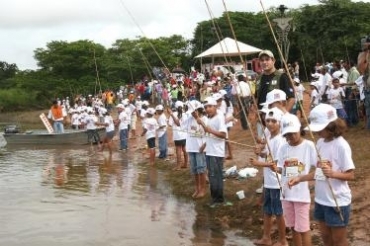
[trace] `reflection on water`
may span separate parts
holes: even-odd
[[[131,153],[114,153],[111,157],[91,152],[90,148],[70,149],[59,147],[47,148],[11,147],[0,149],[0,204],[0,219],[2,226],[0,230],[0,245],[38,245],[161,245],[249,245],[246,239],[236,237],[233,232],[224,232],[212,228],[211,214],[207,210],[197,215],[194,202],[177,199],[168,185],[164,181],[162,172],[141,163],[140,157]]]

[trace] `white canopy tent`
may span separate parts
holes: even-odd
[[[195,58],[218,57],[222,57],[225,55],[230,57],[231,56],[239,56],[239,53],[238,48],[239,46],[241,56],[242,55],[248,55],[258,53],[262,51],[262,50],[253,46],[240,42],[228,37],[226,37],[221,41],[200,54],[195,57]],[[236,42],[238,43],[238,47],[237,48]]]

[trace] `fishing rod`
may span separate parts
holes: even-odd
[[[237,98],[240,105],[242,109],[243,114],[246,120],[249,127],[248,127],[251,133],[252,138],[255,144],[257,143],[253,132],[252,131],[252,127],[248,119],[248,116],[246,112],[245,106],[240,97],[239,93],[236,93]],[[209,13],[214,27],[216,30],[216,34],[218,39],[220,43],[220,46],[225,59],[226,63],[228,63],[228,61],[226,57],[226,54],[223,48],[221,41],[222,41],[218,32],[217,33],[217,28],[215,24],[213,15],[212,14],[208,3],[207,0],[205,0],[205,3],[207,7]],[[239,83],[237,83],[238,86],[241,94],[242,91]],[[225,48],[227,48],[226,42],[225,44]],[[220,32],[221,34],[221,31]]]
[[[234,28],[233,27],[226,5],[225,1],[223,0],[222,0],[227,18],[235,41],[240,59],[243,65],[243,67],[245,67],[245,63],[242,57],[240,49],[238,43]],[[271,158],[271,161],[275,162],[269,143],[267,140],[268,139],[266,135],[265,131],[262,131],[265,139],[266,139],[266,145],[268,149],[270,158]],[[273,171],[274,171],[279,187],[280,190],[283,197],[284,198],[285,196],[282,187],[281,182],[278,175],[277,170],[274,169]],[[251,92],[251,96],[253,100],[254,106],[255,104],[257,108],[258,107],[257,102],[254,95]],[[258,119],[263,126],[262,121],[262,120],[259,113],[257,113]],[[256,145],[256,141],[255,139],[255,143]]]
[[[280,55],[286,71],[289,71],[287,63],[284,57],[281,49],[279,45],[275,34],[269,18],[265,10],[262,0],[260,0],[260,3],[269,26],[279,53],[279,55]],[[342,212],[339,207],[338,201],[331,184],[330,180],[327,178],[326,180],[330,190],[332,196],[335,202],[336,206],[336,208],[339,214],[342,221],[344,221],[344,218]],[[311,139],[316,143],[316,141],[311,129],[309,123],[306,113],[302,110],[302,115],[304,119],[307,124],[307,127],[310,134]],[[322,159],[322,158],[319,152],[316,144],[315,143],[315,148],[318,158],[321,163]],[[288,72],[287,72],[290,82],[294,89],[294,87],[293,80],[290,73]],[[298,100],[299,106],[303,109],[303,107],[300,101]],[[298,93],[294,90],[296,94]]]
[[[100,81],[98,68],[96,58],[95,47],[93,50],[93,55],[95,67],[96,75],[95,91],[95,96],[97,95],[96,91],[97,87],[97,84],[99,84],[99,93],[101,94],[102,92],[101,85]]]

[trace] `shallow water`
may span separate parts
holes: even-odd
[[[235,235],[235,231],[222,231],[213,226],[211,213],[196,214],[194,201],[177,198],[172,192],[169,185],[163,181],[163,172],[140,163],[139,154],[114,153],[111,159],[103,154],[95,154],[89,150],[89,147],[70,149],[61,146],[50,148],[19,146],[0,149],[0,221],[2,226],[0,230],[0,245],[26,245],[30,246],[59,245],[223,245],[253,245],[246,239]]]

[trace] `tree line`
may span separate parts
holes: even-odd
[[[98,89],[117,89],[120,85],[133,84],[145,78],[149,79],[154,76],[152,72],[154,67],[166,67],[170,69],[180,65],[187,72],[193,66],[199,69],[201,60],[193,58],[218,42],[221,37],[233,37],[226,13],[219,17],[199,22],[194,31],[193,39],[187,39],[179,35],[149,39],[145,37],[139,37],[135,39],[118,39],[108,48],[89,40],[81,40],[73,42],[53,41],[47,43],[46,48],[37,48],[34,52],[34,57],[37,62],[38,70],[19,70],[16,64],[9,64],[5,61],[0,61],[0,111],[20,110],[37,107],[44,107],[50,104],[51,100],[56,97],[95,93]],[[303,78],[310,74],[315,63],[323,63],[336,60],[349,60],[356,61],[360,46],[360,38],[370,33],[370,23],[367,16],[370,11],[370,3],[356,2],[349,0],[320,0],[318,5],[304,5],[296,9],[289,9],[284,15],[293,18],[291,30],[288,37],[290,42],[289,62],[297,61],[301,64]],[[263,12],[254,13],[250,12],[228,12],[238,40],[263,49],[270,49],[278,56],[277,49],[267,21]],[[271,20],[280,16],[280,12],[276,8],[268,9],[268,15]],[[211,61],[203,58],[203,64]],[[239,57],[231,58],[238,62]]]

